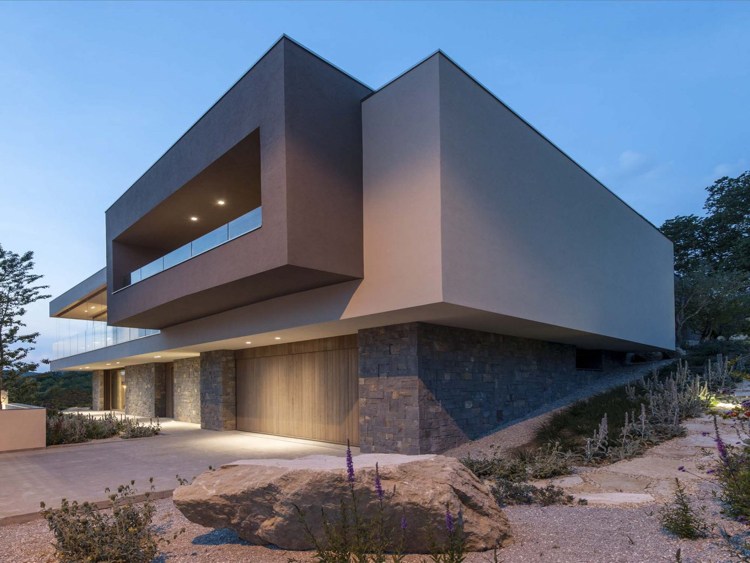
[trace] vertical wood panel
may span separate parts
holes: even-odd
[[[348,440],[355,446],[359,441],[358,379],[356,338],[344,337],[245,350],[237,353],[237,425],[240,430],[339,443],[344,443]]]

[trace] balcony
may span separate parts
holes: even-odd
[[[119,327],[109,326],[104,322],[90,320],[90,321],[62,319],[58,321],[58,339],[53,344],[52,359],[55,360],[130,341],[160,333],[158,330],[137,328]]]
[[[206,234],[131,272],[126,280],[124,287],[132,285],[188,260],[243,235],[259,229],[262,225],[262,207],[257,207],[249,212],[211,231]]]

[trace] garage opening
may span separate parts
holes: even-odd
[[[344,336],[241,350],[236,352],[237,426],[239,430],[344,444],[349,440],[352,445],[359,445],[358,360],[357,335]]]

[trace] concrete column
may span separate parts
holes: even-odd
[[[100,370],[91,372],[92,384],[92,410],[99,411],[104,409],[104,372]]]
[[[153,418],[159,416],[164,416],[165,400],[165,369],[163,363],[150,363],[125,367],[125,378],[124,382],[126,386],[125,401],[125,412],[129,415]]]
[[[201,420],[201,412],[200,389],[201,362],[200,358],[186,358],[188,359],[175,360],[173,364],[174,388],[174,420],[199,424]]]
[[[235,359],[234,351],[228,350],[219,350],[201,353],[200,360],[200,399],[201,427],[205,429],[218,430],[236,430],[236,382]]]
[[[360,449],[362,453],[381,452],[396,452],[406,454],[421,454],[419,438],[419,388],[416,323],[359,330],[359,387]]]

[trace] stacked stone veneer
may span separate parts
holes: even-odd
[[[218,430],[236,430],[236,386],[235,353],[230,350],[220,350],[201,353],[200,360],[200,397],[201,427],[205,429]]]
[[[161,363],[151,363],[125,367],[125,382],[126,386],[125,407],[125,412],[130,415],[146,417],[164,416],[166,407],[165,365]]]
[[[359,332],[360,422],[360,446],[362,452],[437,453],[488,433],[502,424],[525,416],[529,411],[570,393],[600,374],[575,370],[575,346],[422,323],[411,323],[363,330]]]
[[[92,410],[99,411],[104,409],[104,371],[99,370],[91,372],[92,384]]]
[[[199,424],[201,420],[201,411],[200,390],[201,362],[199,357],[177,360],[173,363],[174,391],[173,415],[175,420]]]

